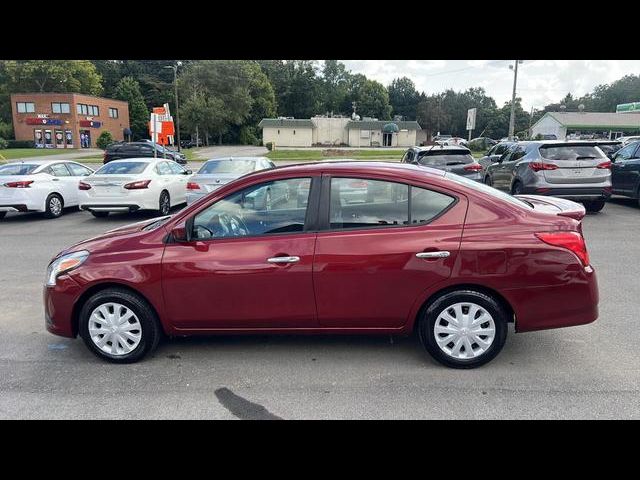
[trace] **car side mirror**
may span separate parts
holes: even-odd
[[[183,174],[185,175],[189,175],[193,174],[192,170],[188,169],[184,171]]]
[[[171,237],[173,241],[178,243],[182,243],[190,241],[190,236],[188,227],[186,223],[182,223],[175,226],[171,231]]]

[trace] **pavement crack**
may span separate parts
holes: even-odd
[[[216,390],[215,394],[219,402],[236,417],[242,420],[282,420],[282,418],[275,415],[270,412],[263,406],[252,402],[232,392],[230,389],[224,387]]]

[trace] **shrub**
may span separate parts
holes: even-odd
[[[113,137],[109,131],[103,131],[98,138],[96,142],[97,147],[101,149],[106,149],[109,144],[113,143],[114,140]]]
[[[265,145],[266,148],[270,151],[272,151],[273,150],[274,144],[273,142],[267,142]]]
[[[0,121],[0,138],[7,139],[12,139],[14,136],[13,127],[11,123],[7,123],[2,121]]]
[[[35,144],[34,141],[28,140],[8,140],[8,144],[7,148],[35,148]]]
[[[8,141],[1,137],[0,138],[0,149],[6,149],[8,144]]]

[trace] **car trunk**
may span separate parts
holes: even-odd
[[[110,197],[108,196],[118,197],[128,193],[129,191],[122,187],[126,184],[132,182],[142,180],[138,175],[95,175],[82,181],[92,186],[93,195],[97,196]]]
[[[556,197],[535,195],[516,195],[515,197],[520,199],[528,203],[533,207],[535,211],[545,213],[568,217],[580,221],[583,219],[586,213],[584,206],[578,203],[569,200]]]
[[[452,150],[438,151],[437,149],[428,151],[418,157],[418,164],[431,167],[447,172],[450,172],[459,175],[473,177],[477,176],[480,169],[470,169],[469,166],[476,163],[468,150]]]
[[[36,175],[2,175],[0,178],[0,203],[6,203],[19,194],[24,189],[20,188],[8,187],[4,185],[8,183],[31,181],[36,181]]]
[[[546,181],[551,184],[579,184],[600,183],[606,180],[610,173],[609,168],[598,168],[602,163],[610,161],[595,145],[566,143],[568,144],[556,144],[544,145],[540,147],[541,158],[546,166],[542,171]]]

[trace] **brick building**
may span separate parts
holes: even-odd
[[[15,140],[33,140],[38,148],[83,148],[96,147],[96,141],[103,131],[109,131],[115,140],[124,140],[125,129],[129,129],[129,114],[127,102],[88,95],[71,93],[22,93],[11,95],[12,112]]]

